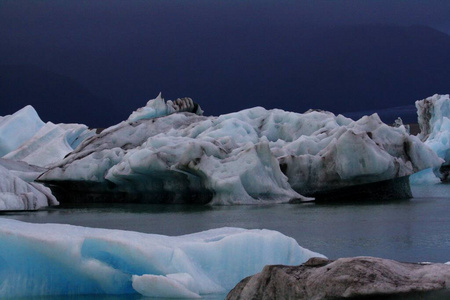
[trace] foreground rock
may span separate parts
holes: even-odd
[[[261,273],[245,278],[228,294],[227,299],[308,299],[324,299],[404,295],[413,296],[415,292],[422,295],[426,292],[436,291],[440,297],[450,297],[450,266],[445,264],[424,264],[402,263],[386,259],[370,257],[356,257],[354,258],[343,258],[333,261],[322,258],[313,258],[299,266],[288,266],[278,265],[266,266]]]

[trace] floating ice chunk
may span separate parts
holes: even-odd
[[[118,294],[141,293],[147,296],[158,297],[187,297],[194,298],[201,295],[227,292],[238,282],[245,277],[258,272],[267,264],[281,264],[296,265],[304,262],[312,257],[321,255],[300,247],[295,240],[275,231],[263,230],[249,230],[234,228],[224,228],[176,237],[172,237],[115,230],[98,229],[56,224],[32,224],[6,219],[0,219],[0,297],[22,297],[54,295],[101,294]]]
[[[444,131],[448,131],[449,127],[447,121],[444,120],[450,116],[450,101],[449,95],[442,95],[436,94],[432,96],[425,99],[416,101],[415,105],[416,105],[418,116],[418,120],[421,131],[422,132],[418,135],[421,140],[425,141],[429,139],[433,139]]]
[[[441,180],[437,177],[432,168],[428,168],[428,169],[423,170],[410,176],[410,184],[417,185],[428,185],[437,184],[441,182]]]
[[[417,136],[438,155],[443,161],[442,166],[450,166],[450,100],[449,95],[440,95],[436,94],[420,101],[416,101],[416,105],[418,116],[418,120],[421,131],[422,132]],[[449,174],[441,174],[438,169],[442,165],[434,166],[434,173],[436,174],[436,178],[446,179]],[[411,178],[411,183],[420,182],[424,182],[424,174],[417,174]],[[427,172],[428,181],[433,182],[431,173]]]
[[[404,127],[394,128],[382,123],[377,114],[363,117],[359,120],[347,122],[345,126],[338,126],[333,115],[322,114],[322,122],[329,119],[325,125],[309,136],[302,136],[290,143],[272,143],[272,152],[276,154],[281,165],[293,189],[301,193],[310,194],[319,191],[386,180],[409,175],[426,168],[441,164],[439,158],[417,138],[409,135]]]
[[[248,204],[269,202],[276,203],[298,199],[307,200],[299,194],[313,195],[321,191],[387,180],[407,176],[424,169],[440,165],[441,161],[434,152],[417,138],[409,135],[404,126],[393,128],[383,123],[376,114],[364,117],[356,121],[324,111],[311,111],[301,114],[257,107],[217,117],[203,117],[190,113],[179,113],[151,119],[144,118],[134,122],[127,121],[107,129],[99,135],[86,140],[64,160],[39,178],[44,181],[51,181],[56,185],[58,181],[73,182],[88,181],[95,184],[96,191],[107,193],[138,193],[154,202],[189,202],[220,204]],[[156,111],[166,105],[160,97],[148,105],[149,110]],[[152,111],[147,117],[155,116]]]

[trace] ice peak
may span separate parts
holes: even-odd
[[[198,115],[204,114],[199,105],[190,98],[189,97],[179,98],[173,101],[171,100],[165,101],[160,92],[156,98],[148,101],[145,107],[142,107],[133,112],[128,118],[128,122],[135,122],[139,120],[146,119],[151,119],[168,115],[179,112],[190,112],[194,113]]]

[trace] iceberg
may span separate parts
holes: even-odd
[[[24,162],[7,159],[0,158],[0,166],[5,168],[12,174],[27,182],[32,182],[36,180],[41,174],[48,169],[41,167],[28,164]]]
[[[39,168],[34,168],[28,165],[0,159],[0,210],[35,210],[47,206],[58,205],[59,203],[52,194],[50,189],[41,184],[31,181],[40,174]]]
[[[280,203],[311,200],[301,195],[314,197],[325,191],[334,191],[344,188],[405,178],[418,171],[440,165],[441,161],[436,154],[416,137],[410,136],[404,126],[393,128],[383,123],[376,114],[364,117],[356,121],[329,112],[312,110],[302,114],[275,109],[267,110],[260,106],[217,117],[207,117],[188,112],[177,112],[167,108],[172,107],[159,96],[144,107],[131,115],[129,119],[86,139],[70,154],[39,177],[39,181],[64,189],[60,196],[78,198],[87,194],[88,201],[123,201],[124,197],[129,201],[184,203],[237,204]]]
[[[267,264],[278,264],[297,265],[306,261],[310,258],[322,255],[300,247],[295,240],[275,231],[265,230],[248,230],[236,228],[222,228],[181,236],[174,237],[126,231],[88,228],[68,225],[50,224],[31,224],[14,220],[0,219],[0,297],[21,297],[57,295],[106,294],[127,294],[138,293],[151,297],[199,298],[203,295],[226,293],[243,278],[258,272]]]
[[[437,183],[441,180],[446,180],[449,174],[450,166],[450,100],[449,95],[442,95],[436,94],[425,99],[416,101],[415,104],[417,109],[418,121],[421,132],[418,137],[438,155],[442,159],[442,163],[431,169],[425,170],[411,177],[411,182],[415,184],[433,183]]]
[[[93,131],[88,129],[86,125],[78,124],[54,124],[50,122],[45,123],[41,120],[33,107],[29,105],[12,115],[3,117],[0,121],[0,157],[14,160],[23,161],[36,166],[46,167],[61,160],[70,152],[78,146],[81,142],[88,137],[94,135]]]
[[[29,105],[11,115],[5,116],[0,119],[0,157],[1,157],[18,148],[22,144],[31,138],[37,131],[45,125],[39,117],[37,113],[32,106]]]
[[[79,145],[81,141],[94,134],[87,126],[79,124],[62,124],[44,123],[32,106],[27,106],[11,115],[0,117],[0,158],[0,203],[0,210],[33,210],[48,206],[60,204],[52,194],[50,189],[41,184],[34,182],[37,177],[47,170],[46,167],[61,160],[70,152]]]

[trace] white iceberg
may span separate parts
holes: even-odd
[[[20,164],[8,163],[8,160],[0,160],[0,210],[35,210],[40,208],[60,204],[51,193],[50,189],[38,183],[32,182],[33,178],[40,174],[36,169],[25,170],[25,167]],[[7,167],[13,168],[11,170],[7,169]],[[24,181],[29,180],[30,182]]]
[[[0,157],[15,160],[27,162],[29,164],[45,167],[61,160],[70,152],[74,149],[87,137],[94,135],[94,132],[88,129],[86,125],[78,124],[54,124],[50,122],[44,123],[39,117],[37,113],[32,106],[27,106],[12,115],[3,117],[0,121]]]
[[[449,95],[440,95],[436,94],[423,100],[416,101],[415,105],[416,105],[418,116],[418,120],[421,132],[418,137],[438,155],[442,160],[442,165],[444,168],[450,166],[450,100]],[[440,182],[440,179],[446,179],[447,174],[438,172],[441,165],[439,165],[431,169],[420,172],[411,177],[411,182],[415,184],[422,184],[426,183],[431,184]]]
[[[242,279],[258,272],[267,264],[280,264],[295,265],[300,264],[312,257],[322,256],[299,246],[295,240],[275,231],[265,230],[249,230],[234,228],[221,228],[198,233],[174,237],[116,230],[96,229],[68,225],[46,224],[32,224],[0,218],[0,297],[20,297],[56,295],[105,294],[121,294],[140,293],[147,296],[155,297],[198,298],[202,295],[225,293]]]
[[[317,192],[405,177],[421,170],[440,165],[440,159],[416,137],[409,135],[404,126],[394,128],[382,123],[376,114],[354,121],[343,116],[321,111],[311,111],[301,114],[257,107],[217,117],[204,117],[189,113],[166,114],[164,102],[160,97],[149,102],[138,118],[134,112],[127,121],[106,129],[100,134],[87,139],[60,163],[41,176],[38,180],[68,187],[71,193],[89,188],[97,194],[107,193],[110,200],[113,193],[140,194],[140,201],[190,202],[220,204],[252,203],[301,201],[308,200],[300,194],[313,195]],[[152,111],[145,118],[144,111]],[[165,113],[153,113],[160,110]]]
[[[58,202],[47,187],[33,181],[46,170],[45,167],[61,160],[83,140],[94,133],[84,125],[76,124],[62,124],[44,123],[40,118],[32,106],[27,106],[11,115],[0,117],[0,158],[0,203],[0,210],[34,210],[39,208],[58,204]]]
[[[5,116],[0,119],[0,157],[1,157],[14,150],[28,140],[41,128],[45,125],[39,117],[32,106],[29,105],[11,115]]]

